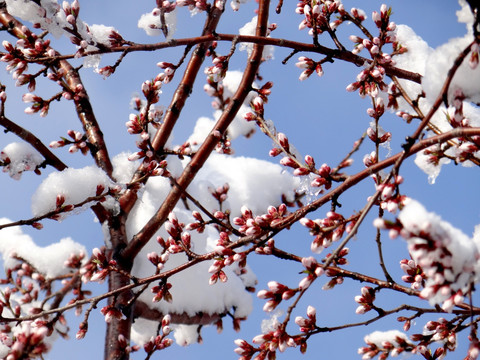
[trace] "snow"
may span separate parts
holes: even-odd
[[[80,169],[68,168],[63,171],[50,174],[40,185],[32,197],[32,212],[34,216],[39,216],[56,209],[56,203],[57,195],[63,195],[65,199],[64,205],[71,204],[76,204],[84,201],[89,197],[96,195],[97,186],[100,185],[107,189],[115,185],[108,177],[104,171],[95,166],[89,166]],[[83,207],[88,209],[88,204]]]
[[[68,273],[69,269],[65,268],[64,263],[72,254],[86,253],[86,248],[82,245],[73,241],[70,237],[62,238],[59,242],[43,247],[36,245],[31,237],[23,232],[20,227],[10,227],[0,230],[0,251],[3,255],[4,269],[12,268],[18,261],[10,257],[13,253],[22,258],[32,265],[41,273],[50,278],[59,276]],[[3,224],[11,222],[8,218],[0,218],[0,223]]]
[[[455,295],[459,292],[464,296],[476,280],[478,281],[478,274],[474,271],[479,268],[478,261],[480,254],[477,241],[471,239],[461,231],[442,219],[436,214],[428,212],[419,202],[410,199],[399,215],[399,219],[403,226],[401,234],[407,241],[409,251],[413,259],[423,270],[427,278],[425,286],[421,293],[422,297],[428,299],[431,305],[442,305],[445,311],[451,311]],[[478,240],[478,229],[476,232]]]
[[[370,334],[365,336],[364,341],[368,344],[374,344],[379,348],[383,348],[386,341],[397,347],[400,345],[396,340],[397,337],[407,342],[409,342],[407,335],[397,330],[390,330],[388,331],[376,331]]]
[[[154,11],[142,15],[138,22],[138,27],[144,30],[150,36],[160,36],[162,33],[160,16],[154,14],[155,10]],[[171,39],[175,33],[176,27],[176,10],[170,11],[172,12],[165,13],[165,21],[168,31],[167,40]]]
[[[3,171],[8,172],[11,177],[17,180],[19,180],[24,171],[34,171],[44,160],[42,156],[29,144],[24,142],[16,142],[8,144],[1,152],[0,155],[2,162],[9,162],[9,164],[4,166]]]
[[[473,40],[473,36],[470,33],[461,38],[455,38],[435,49],[426,60],[426,69],[424,78],[422,80],[422,85],[427,97],[428,102],[433,103],[440,92],[446,79],[446,75],[458,56]],[[456,89],[461,89],[468,100],[476,103],[480,102],[480,89],[478,85],[480,82],[480,67],[473,69],[469,66],[467,57],[455,74],[449,89],[448,96],[450,104],[453,100],[453,95]]]
[[[447,158],[440,159],[438,164],[434,164],[429,160],[430,156],[423,153],[425,152],[419,152],[416,157],[414,161],[417,166],[425,172],[428,176],[428,181],[431,185],[435,184],[436,178],[439,176],[442,166],[451,162],[451,160]],[[435,145],[428,149],[439,148]]]
[[[187,142],[188,142],[192,145],[197,145],[203,143],[203,142],[213,128],[215,124],[214,120],[207,117],[200,117],[197,121],[194,127],[194,129],[192,135],[188,138]]]
[[[239,35],[248,35],[253,36],[256,32],[257,21],[258,17],[254,16],[250,22],[246,23],[243,27],[239,29]],[[263,50],[262,57],[266,60],[272,59],[275,57],[273,56],[274,50],[274,46],[270,45],[266,45]],[[253,49],[253,43],[242,43],[239,48],[241,50],[246,50],[249,57]]]
[[[41,28],[51,33],[54,37],[58,38],[64,34],[63,27],[71,27],[66,20],[65,14],[61,9],[56,0],[46,0],[42,1],[42,8],[46,10],[46,13],[42,17],[43,10],[35,2],[22,0],[6,0],[8,12],[13,16],[21,18],[23,20],[40,24]]]

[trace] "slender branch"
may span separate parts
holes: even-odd
[[[4,127],[8,131],[12,132],[25,141],[34,147],[46,160],[46,164],[50,165],[59,171],[66,169],[68,167],[61,160],[52,153],[48,147],[43,144],[41,140],[34,135],[34,134],[10,120],[6,117],[0,114],[0,125]]]
[[[96,204],[92,205],[92,209],[93,208],[108,195],[108,192],[97,196],[88,197],[84,200],[78,203],[70,205],[69,204],[65,204],[60,208],[50,211],[42,215],[34,217],[24,220],[20,220],[4,224],[0,224],[0,230],[6,228],[15,226],[32,225],[42,220],[47,219],[52,219],[56,220],[62,214],[67,214],[75,208],[79,208],[89,203],[96,201]]]
[[[322,54],[337,59],[352,63],[358,66],[362,66],[366,63],[371,63],[372,60],[357,55],[347,50],[332,49],[324,46],[304,43],[285,39],[266,37],[262,36],[223,34],[216,34],[212,35],[205,35],[191,38],[173,39],[169,41],[152,44],[136,44],[127,46],[113,47],[106,50],[98,50],[86,52],[82,56],[103,54],[107,53],[122,52],[127,48],[132,52],[143,51],[155,51],[160,49],[174,47],[204,43],[209,43],[213,41],[232,41],[236,38],[238,43],[247,42],[262,45],[270,45],[293,49],[297,52],[301,51],[306,52]],[[416,73],[390,66],[385,65],[386,74],[389,76],[397,76],[398,78],[407,79],[417,83],[421,83],[421,75]],[[31,61],[33,62],[60,59],[70,59],[74,58],[75,54],[71,54],[52,58],[39,58]]]

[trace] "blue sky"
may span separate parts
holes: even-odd
[[[301,153],[313,155],[318,163],[336,164],[371,122],[365,111],[371,105],[356,94],[346,93],[345,88],[360,70],[351,64],[343,64],[339,61],[324,66],[325,75],[321,78],[314,76],[303,82],[298,81],[300,70],[294,66],[296,56],[285,65],[280,62],[289,54],[289,50],[275,49],[275,58],[262,66],[261,73],[266,81],[271,80],[275,83],[265,115],[274,121],[278,130],[286,133]],[[160,52],[129,54],[115,75],[105,81],[88,69],[83,70],[83,79],[106,138],[110,154],[135,150],[133,138],[126,133],[124,123],[128,120],[130,96],[140,90],[141,82],[158,74],[157,61],[176,62],[183,49],[173,49]],[[428,184],[426,175],[414,165],[412,160],[403,165],[405,184],[401,187],[404,193],[421,201],[428,209],[436,212],[466,233],[471,234],[475,225],[480,223],[478,205],[480,198],[477,189],[480,177],[476,169],[450,165],[444,168],[435,185]],[[455,12],[459,7],[456,1],[421,1],[400,0],[385,2],[393,8],[392,21],[410,26],[434,48],[451,38],[465,35],[465,24],[457,24]],[[154,358],[178,357],[182,359],[235,359],[233,340],[240,337],[249,341],[260,332],[260,321],[270,316],[262,311],[263,301],[255,300],[255,309],[238,334],[233,332],[227,318],[220,336],[212,326],[203,330],[204,344],[183,348],[175,346]],[[116,27],[125,39],[146,43],[164,40],[146,36],[136,25],[139,16],[153,9],[155,2],[134,2],[105,0],[101,2],[88,0],[81,2],[81,18],[89,24],[100,23]],[[309,296],[300,302],[297,315],[304,315],[308,304],[317,307],[317,317],[319,326],[330,326],[365,320],[370,315],[356,316],[354,297],[360,293],[361,284],[345,280],[345,284],[330,292],[321,290],[322,280],[311,288]],[[297,349],[288,349],[279,359],[359,358],[355,351],[363,344],[363,336],[375,330],[401,329],[401,324],[391,319],[368,328],[364,327],[315,336],[310,342],[307,354],[302,356]],[[55,110],[45,119],[23,114],[24,104],[14,99],[14,89],[10,84],[8,116],[38,134],[46,144],[65,134],[68,129],[81,129],[69,103],[55,104]],[[70,218],[61,223],[46,222],[44,231],[25,230],[41,243],[48,243],[70,235],[91,249],[101,243],[102,234],[99,226],[92,223],[91,213],[83,213],[77,218]],[[5,189],[0,207],[0,215],[16,219],[30,217],[29,203],[31,196],[43,178],[27,173],[19,182],[2,175],[0,185]],[[46,359],[68,359],[100,358],[103,351],[104,324],[101,316],[92,315],[86,340],[59,341]],[[381,277],[375,251],[371,217],[365,223],[356,240],[349,245],[352,253],[349,269]],[[293,287],[300,281],[299,266],[264,257],[253,257],[250,263],[259,279],[257,290],[265,288],[268,281],[277,280]],[[182,124],[175,132],[175,143],[182,143],[189,135],[198,116],[211,116],[210,98],[202,91],[203,79],[201,75],[181,119]],[[281,15],[272,14],[270,22],[277,22],[279,27],[272,35],[309,42],[306,32],[297,30],[301,17],[294,13],[294,4],[286,2]],[[234,143],[236,154],[269,159],[270,140],[258,132],[251,140],[240,139]],[[304,256],[309,254],[310,238],[306,229],[296,225],[292,230],[277,237],[277,243],[284,249],[294,249]],[[238,28],[251,19],[255,3],[251,1],[236,15],[228,8],[218,29],[219,33],[238,33]],[[373,184],[367,181],[340,199],[344,213],[362,208],[374,190]],[[176,37],[190,37],[200,33],[204,17],[202,13],[192,18],[186,9],[180,9]],[[393,132],[392,153],[398,152],[404,137],[413,131],[394,115],[387,115],[382,120],[384,129]],[[401,276],[397,261],[407,256],[405,243],[400,239],[390,241],[384,236],[388,243],[385,255],[394,274]],[[382,1],[369,0],[364,2],[344,1],[346,9],[356,5],[365,10],[369,18],[373,10],[378,10]],[[90,158],[59,151],[59,156],[72,166],[79,167],[90,164]],[[176,82],[164,87],[160,102],[167,107]],[[402,301],[398,296],[389,294],[378,299],[386,308]],[[246,57],[245,53],[237,53],[230,68],[241,70]],[[8,134],[0,138],[0,149],[15,139]],[[374,149],[366,146],[356,159],[356,169],[361,169],[361,155]],[[351,44],[347,38],[350,30],[347,26],[345,31],[339,33],[347,47]],[[320,209],[311,217],[323,218],[328,209]],[[117,56],[103,58],[102,65],[112,64]],[[3,69],[0,78],[9,86],[8,76]],[[459,336],[459,344],[466,343],[466,332]],[[36,92],[53,90],[42,84]],[[71,324],[73,338],[76,331],[75,319]],[[466,354],[460,351],[458,355],[449,358],[462,358]],[[60,49],[72,49],[64,41]],[[421,331],[422,321],[418,321],[417,332]],[[142,359],[142,352],[131,358]],[[371,20],[367,19],[366,23],[371,30]]]

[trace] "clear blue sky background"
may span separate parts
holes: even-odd
[[[344,91],[360,70],[354,66],[337,61],[324,67],[325,75],[321,79],[315,75],[303,82],[298,81],[300,70],[294,66],[296,56],[286,66],[280,63],[290,52],[285,49],[275,49],[275,58],[260,68],[265,81],[271,80],[275,83],[266,111],[266,117],[274,121],[278,130],[286,133],[301,153],[314,155],[317,163],[337,164],[371,122],[365,112],[370,103],[356,95]],[[88,69],[82,72],[84,82],[105,135],[110,154],[135,150],[134,138],[126,133],[124,124],[128,119],[131,94],[139,91],[142,82],[155,76],[159,71],[155,64],[159,61],[177,62],[183,48],[151,53],[129,54],[114,75],[105,81]],[[435,185],[429,185],[425,176],[410,160],[402,167],[406,179],[402,192],[421,201],[429,210],[433,210],[470,235],[475,225],[480,223],[478,206],[480,196],[477,190],[480,177],[476,168],[444,167]],[[456,1],[412,0],[387,1],[393,9],[392,21],[410,26],[434,48],[451,38],[465,35],[465,25],[457,23],[455,13],[459,6]],[[235,359],[233,340],[239,337],[249,340],[260,332],[260,321],[270,316],[262,311],[263,301],[255,300],[255,309],[238,334],[232,331],[228,318],[224,324],[225,330],[220,336],[212,326],[203,330],[204,344],[183,348],[176,346],[156,354],[154,358],[174,357],[184,359]],[[147,37],[136,25],[139,17],[154,7],[155,1],[134,2],[106,0],[100,1],[82,0],[80,15],[89,24],[103,24],[116,27],[126,39],[142,43],[157,42],[164,39]],[[327,292],[320,289],[325,280],[321,280],[313,286],[308,297],[300,302],[297,315],[304,315],[309,303],[317,308],[318,326],[331,326],[366,320],[370,315],[356,315],[354,297],[360,293],[361,284],[348,281],[333,291]],[[375,330],[401,329],[402,325],[393,319],[380,322],[369,328],[357,328],[311,338],[307,354],[302,356],[297,349],[290,349],[279,359],[332,359],[361,358],[355,352],[363,344],[363,336]],[[7,84],[9,97],[7,111],[9,117],[37,134],[46,143],[65,135],[68,129],[81,130],[70,103],[53,104],[52,113],[45,119],[23,114],[24,103],[15,98],[15,92],[21,96],[21,92],[13,87],[5,71],[0,69],[0,79]],[[61,223],[44,222],[45,228],[42,232],[24,228],[42,245],[67,236],[84,243],[90,249],[103,243],[99,225],[92,223],[92,213],[84,213]],[[103,357],[104,318],[94,313],[90,320],[90,329],[85,340],[58,341],[47,359],[99,359]],[[30,217],[29,199],[43,178],[27,173],[19,182],[2,175],[0,185],[3,189],[0,214],[14,220]],[[364,272],[373,276],[381,276],[374,245],[374,233],[370,225],[373,215],[364,225],[356,240],[349,245],[352,251],[349,269]],[[258,290],[265,288],[268,281],[277,280],[295,288],[300,278],[301,267],[264,257],[253,257],[250,263],[259,279]],[[202,90],[204,77],[200,74],[196,86],[175,132],[175,143],[183,143],[190,134],[197,117],[211,115],[210,99]],[[306,32],[297,30],[301,17],[294,13],[295,3],[286,1],[281,15],[274,14],[274,1],[270,22],[277,22],[279,27],[272,35],[309,42]],[[308,255],[311,238],[303,227],[297,226],[275,239],[280,247],[297,251],[304,256]],[[251,140],[240,139],[234,143],[236,154],[267,159],[271,141],[258,132]],[[238,28],[252,19],[255,2],[251,2],[234,15],[228,7],[218,29],[218,33],[238,33]],[[354,210],[360,210],[374,190],[372,182],[366,181],[355,190],[341,197],[342,213],[347,216]],[[180,9],[176,37],[190,37],[200,34],[204,18],[203,13],[191,18],[187,9]],[[404,137],[412,132],[393,114],[382,119],[384,130],[393,131],[392,152],[398,152]],[[384,237],[387,244],[385,256],[391,271],[399,278],[398,260],[408,256],[402,239],[391,241]],[[372,10],[378,10],[382,1],[344,1],[346,9],[357,6],[365,10],[368,16],[367,27],[373,29],[370,18]],[[69,166],[81,167],[92,163],[90,158],[60,150],[58,154]],[[403,301],[399,296],[381,292],[379,305],[389,308]],[[164,87],[160,102],[167,107],[179,77],[171,84]],[[246,53],[237,53],[229,68],[242,70]],[[467,332],[459,336],[462,351],[447,358],[464,358]],[[362,169],[361,157],[374,149],[367,144],[356,158],[355,169]],[[36,93],[49,95],[58,89],[39,83]],[[346,27],[339,35],[346,46],[352,46],[347,37],[353,27]],[[0,149],[16,139],[13,135],[0,136]],[[113,64],[117,55],[103,58],[102,65]],[[328,209],[319,209],[312,218],[323,218]],[[72,338],[77,330],[78,319],[71,319]],[[63,40],[60,48],[72,53],[69,43]],[[420,332],[424,322],[419,321],[414,331]],[[331,47],[331,42],[320,38],[320,43]],[[142,359],[142,351],[133,359]],[[297,333],[294,325],[290,333]]]

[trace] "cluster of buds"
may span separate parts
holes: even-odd
[[[399,175],[396,175],[391,182],[387,183],[382,182],[378,185],[378,177],[372,176],[376,184],[376,190],[381,192],[379,200],[380,206],[381,208],[390,212],[394,213],[405,204],[407,197],[398,193],[398,186],[403,183],[403,177]]]
[[[297,3],[296,14],[303,14],[305,17],[299,25],[299,31],[309,27],[309,35],[315,36],[331,29],[329,22],[331,15],[338,12],[344,12],[343,6],[339,0],[330,1],[330,0],[319,2],[312,6],[311,1],[304,0]]]
[[[462,127],[470,128],[471,127],[469,119],[464,116],[463,111],[463,101],[465,100],[465,96],[461,89],[457,89],[454,91],[452,105],[447,110],[447,120],[453,128]],[[480,145],[480,136],[471,136],[467,138],[459,138],[460,143],[455,150],[455,158],[458,163],[464,162],[479,155]]]
[[[34,91],[36,84],[36,75],[24,74],[28,69],[28,63],[25,59],[29,59],[44,56],[45,54],[50,55],[55,52],[49,47],[49,40],[38,39],[36,35],[32,33],[23,25],[22,30],[26,36],[23,38],[18,40],[15,47],[7,41],[2,42],[3,47],[6,49],[7,53],[2,56],[0,60],[7,63],[6,70],[12,73],[12,77],[16,82],[16,86],[22,86],[28,84],[29,91]]]
[[[168,251],[164,251],[161,255],[155,252],[151,252],[147,254],[147,258],[156,268],[159,271],[163,269],[166,262],[168,261],[170,254]]]
[[[397,110],[396,115],[401,118],[408,123],[410,123],[413,119],[415,116],[411,114],[404,111],[398,111]],[[395,100],[396,107],[398,107],[398,103],[397,105]],[[389,105],[390,107],[390,104]]]
[[[147,80],[143,82],[141,88],[142,92],[148,103],[153,104],[157,103],[159,101],[159,97],[162,92],[161,91],[162,86],[164,78],[164,76],[160,77],[160,75],[153,80]]]
[[[338,253],[335,257],[330,260],[332,253],[328,253],[324,259],[321,261],[324,262],[324,263],[328,261],[332,266],[341,266],[348,265],[348,260],[346,257],[349,253],[349,248],[347,247],[343,247]]]
[[[101,313],[105,316],[104,317],[106,323],[111,323],[113,319],[122,319],[123,315],[121,311],[115,305],[111,304],[109,305],[105,306],[101,309]]]
[[[220,205],[227,199],[228,195],[229,187],[229,185],[230,184],[226,183],[222,186],[220,186],[215,189],[209,187],[208,189],[211,195],[217,200]]]
[[[298,290],[289,288],[285,285],[281,284],[276,281],[270,281],[267,285],[269,290],[261,290],[257,293],[257,297],[261,299],[268,299],[263,308],[264,311],[269,312],[273,311],[280,303],[283,300],[287,300],[291,298],[296,294]]]
[[[367,130],[367,135],[371,141],[372,140],[375,144],[384,144],[390,141],[392,136],[391,132],[386,132],[382,127],[374,122],[372,122]]]
[[[216,260],[214,261],[210,267],[209,266],[208,272],[212,274],[209,280],[209,284],[211,285],[215,284],[219,280],[224,283],[228,281],[228,277],[222,269],[226,266],[225,260],[222,258],[223,259]]]
[[[264,99],[260,96],[256,96],[251,100],[250,105],[253,112],[247,112],[244,116],[245,120],[250,121],[257,121],[258,124],[258,119],[263,119],[264,111]]]
[[[22,98],[23,102],[28,103],[32,103],[29,107],[25,108],[24,112],[27,114],[32,114],[39,113],[40,117],[45,117],[48,113],[49,108],[50,104],[50,101],[44,99],[38,96],[31,93],[27,93],[22,96]]]
[[[1,331],[3,345],[7,347],[8,351],[5,355],[4,359],[11,360],[29,359],[32,358],[41,357],[50,350],[50,345],[45,340],[50,334],[50,330],[46,325],[45,321],[41,320],[32,321],[24,321],[13,329],[15,332],[8,335],[5,331]]]
[[[303,176],[311,174],[315,175],[310,185],[313,187],[324,187],[327,191],[332,186],[332,169],[327,164],[323,164],[316,170],[315,159],[310,155],[306,155],[304,158],[304,163],[300,162],[295,154],[296,150],[291,148],[287,136],[283,133],[278,132],[276,136],[276,141],[279,147],[275,147],[270,150],[269,155],[273,157],[280,155],[282,153],[286,154],[280,161],[281,165],[294,169],[293,174],[296,176]],[[323,192],[323,189],[319,190]]]
[[[274,239],[270,239],[265,243],[256,247],[255,249],[255,253],[262,255],[270,255],[272,254],[275,247],[275,241]]]
[[[246,274],[248,270],[246,269],[247,259],[247,254],[244,252],[235,252],[228,246],[232,243],[227,232],[221,231],[219,234],[219,238],[213,251],[218,255],[218,256],[209,269],[209,273],[212,273],[209,282],[212,286],[219,278],[222,282],[226,282],[228,279],[226,275],[222,269],[227,266],[237,263],[238,267],[234,270],[236,274],[240,276]],[[255,288],[251,287],[247,287],[246,290],[253,292]]]
[[[150,176],[155,176],[170,177],[171,173],[167,170],[167,166],[168,164],[166,160],[163,160],[159,162],[155,160],[149,160],[144,169],[145,173],[149,175]]]
[[[383,31],[387,30],[388,26],[390,25],[390,21],[389,21],[392,10],[391,8],[387,8],[387,5],[383,4],[382,3],[379,14],[376,10],[372,12],[372,19],[377,27],[378,28]]]
[[[206,81],[208,82],[204,85],[204,90],[207,94],[208,96],[216,98],[212,101],[212,107],[215,109],[222,109],[223,107],[230,99],[224,99],[224,87],[222,83],[223,82],[214,82],[212,78],[211,77],[207,77]]]
[[[414,345],[408,341],[408,339],[405,334],[394,330],[383,332],[378,331],[366,336],[364,340],[367,345],[358,349],[358,354],[362,355],[362,360],[368,360],[378,356],[378,360],[385,360],[390,356],[394,357],[405,352],[411,352],[415,350]]]
[[[249,360],[260,350],[257,348],[255,348],[246,341],[242,339],[236,339],[234,342],[237,347],[234,350],[235,353],[241,356],[240,360]]]
[[[435,144],[423,150],[423,156],[424,154],[427,158],[427,162],[435,166],[437,166],[441,164],[443,159],[446,157],[445,150],[442,145],[443,144]]]
[[[86,255],[84,251],[81,251],[77,253],[72,253],[66,261],[65,260],[64,265],[66,268],[75,269],[80,269],[84,262],[85,257]]]
[[[223,80],[225,76],[228,69],[229,62],[230,56],[218,56],[214,57],[212,61],[213,65],[205,69],[204,72],[207,76],[208,82],[218,83],[219,81]]]
[[[372,166],[378,162],[378,156],[376,151],[372,151],[370,154],[366,154],[363,159],[363,164],[367,167],[368,167]]]
[[[388,88],[384,80],[385,70],[382,66],[378,65],[372,65],[367,68],[363,70],[358,74],[355,82],[348,85],[346,90],[350,92],[359,91],[359,94],[362,98],[369,95],[375,98],[377,97],[380,91],[384,91]]]
[[[144,162],[151,161],[154,156],[154,152],[151,147],[150,138],[149,134],[145,131],[143,131],[140,135],[140,140],[136,142],[136,146],[141,150],[128,156],[128,161],[135,161],[144,158]]]
[[[188,224],[185,229],[189,231],[193,230],[197,231],[199,233],[203,233],[207,224],[200,213],[198,211],[194,211],[193,210],[192,215],[196,221]]]
[[[157,239],[163,248],[168,250],[169,253],[173,254],[183,252],[186,250],[190,250],[192,245],[191,242],[191,238],[190,234],[186,231],[184,231],[185,225],[184,223],[179,222],[175,214],[172,211],[168,216],[168,221],[166,221],[164,225],[165,229],[169,235],[169,238],[165,241],[161,238]]]
[[[415,290],[421,289],[424,285],[426,277],[422,269],[414,260],[402,259],[400,262],[400,266],[403,271],[407,274],[401,277],[403,281],[411,284],[411,288]]]
[[[192,12],[202,11],[206,11],[210,6],[206,0],[177,0],[176,2],[177,6],[188,6],[188,9]]]
[[[142,113],[138,114],[130,114],[129,117],[129,121],[125,123],[128,133],[133,134],[139,134],[144,133],[148,135],[146,129],[146,125],[147,123],[145,119],[145,115]]]
[[[175,10],[176,6],[179,5],[178,2],[174,1],[164,0],[157,0],[157,8],[153,9],[152,13],[155,17],[160,15],[160,9],[164,11],[165,13],[169,13]]]
[[[24,171],[32,171],[39,176],[41,174],[40,167],[43,161],[38,162],[39,156],[32,152],[29,154],[25,154],[23,158],[14,160],[13,163],[9,155],[11,151],[7,151],[5,149],[0,152],[0,166],[3,167],[2,172],[8,173],[13,179],[20,180],[21,176]]]
[[[219,234],[219,238],[213,251],[219,256],[212,264],[209,268],[208,272],[212,274],[209,280],[209,284],[212,285],[216,283],[220,279],[221,282],[226,282],[228,278],[224,271],[221,269],[232,264],[235,262],[238,262],[240,267],[244,268],[246,264],[246,257],[244,253],[240,253],[238,254],[231,249],[228,245],[232,243],[227,232],[221,231]]]
[[[361,9],[353,7],[350,11],[350,15],[358,22],[360,23],[364,21],[367,17],[365,11]]]
[[[39,294],[39,290],[51,291],[51,286],[46,280],[44,275],[39,272],[30,264],[23,259],[19,258],[16,254],[11,254],[10,257],[20,262],[13,267],[7,269],[7,279],[2,279],[0,284],[10,284],[14,286],[2,289],[2,293],[3,299],[0,299],[0,310],[6,308],[13,309],[16,316],[20,316],[21,308],[19,304],[30,304],[38,299]],[[16,299],[12,299],[12,295],[16,293],[18,295],[23,294]],[[41,310],[35,307],[34,311]]]
[[[55,220],[60,220],[61,218],[61,213],[68,212],[72,211],[74,209],[74,205],[72,204],[65,204],[66,199],[64,195],[59,193],[56,197],[56,202],[55,213],[48,218]]]
[[[308,78],[314,71],[316,72],[318,76],[322,76],[323,74],[323,69],[321,65],[321,62],[316,62],[309,58],[304,56],[298,57],[298,61],[295,65],[299,68],[304,69],[302,73],[300,75],[298,79],[302,81]]]
[[[217,153],[229,155],[233,154],[233,150],[231,147],[231,142],[229,137],[226,132],[223,136],[217,131],[219,136],[217,136],[219,140],[216,145],[215,149]]]
[[[324,249],[328,247],[334,242],[339,240],[343,235],[346,229],[347,222],[342,215],[332,211],[329,211],[326,218],[313,220],[306,218],[302,218],[300,221],[301,224],[309,229],[310,234],[315,237],[311,245],[311,250],[316,253],[320,253]]]
[[[332,185],[332,169],[325,163],[320,166],[320,168],[315,171],[316,176],[314,178],[311,182],[311,186],[314,187],[322,187],[326,190],[330,189]],[[307,165],[308,163],[308,154],[305,158]],[[323,192],[323,189],[321,189],[320,192]]]
[[[307,309],[307,318],[302,317],[298,315],[295,319],[295,323],[300,327],[300,331],[304,333],[308,333],[316,329],[316,309],[312,306],[309,305]]]
[[[361,9],[352,7],[349,13],[344,8],[343,4],[339,4],[338,11],[339,14],[334,21],[330,22],[330,28],[333,30],[337,29],[342,23],[346,21],[353,22],[358,26],[367,18],[366,13]]]
[[[256,88],[257,95],[261,97],[264,102],[267,103],[268,101],[268,97],[271,93],[271,89],[273,86],[273,82],[271,81],[267,81],[261,88],[257,89]]]
[[[325,275],[331,279],[321,287],[324,290],[330,290],[334,288],[335,286],[343,284],[344,280],[344,278],[340,272],[339,271],[339,270],[333,267],[328,267],[325,271]]]
[[[311,257],[303,257],[301,263],[305,267],[305,271],[303,271],[307,274],[299,283],[299,290],[303,290],[309,287],[313,282],[317,278],[324,274],[324,270],[322,266],[317,262],[315,258]]]
[[[383,99],[380,97],[378,97],[374,99],[374,104],[373,108],[368,108],[367,110],[367,114],[371,117],[375,119],[377,119],[381,117],[384,113],[385,107]]]
[[[97,70],[100,75],[105,79],[109,77],[115,72],[116,68],[116,67],[109,65],[106,66],[101,68],[100,68]]]
[[[374,307],[373,302],[375,299],[375,290],[368,286],[364,286],[361,290],[361,295],[355,296],[355,300],[359,305],[356,310],[357,315],[358,314],[363,314],[369,311]]]
[[[253,112],[247,112],[244,116],[245,121],[255,121],[264,133],[271,133],[270,129],[265,129],[266,125],[263,118],[264,114],[264,104],[268,102],[268,97],[271,93],[271,89],[273,86],[273,82],[268,81],[260,88],[255,90],[257,94],[250,102],[250,106]]]
[[[244,234],[248,236],[259,236],[279,223],[280,223],[287,213],[287,208],[285,204],[281,204],[278,208],[273,206],[269,206],[266,214],[260,215],[253,217],[252,211],[245,206],[242,206],[241,210],[242,216],[240,217],[236,217],[233,219],[233,223],[238,226],[240,226],[239,231]]]
[[[116,268],[117,264],[115,260],[108,260],[106,253],[106,247],[100,248],[94,248],[92,251],[92,256],[89,262],[83,266],[80,270],[80,274],[82,275],[82,281],[86,283],[86,282],[90,281],[97,282],[103,282],[111,271]]]
[[[171,63],[167,62],[159,62],[158,61],[157,66],[164,70],[164,72],[157,75],[157,79],[161,81],[165,84],[168,84],[173,78],[174,77],[177,66]]]
[[[287,334],[283,325],[277,323],[276,329],[273,330],[266,333],[255,336],[252,340],[253,343],[259,345],[259,355],[255,358],[264,359],[276,359],[276,351],[284,352],[288,347],[295,347],[303,341],[301,336],[292,337]]]
[[[441,342],[445,345],[441,348],[445,353],[447,350],[454,351],[457,345],[456,329],[455,331],[456,326],[448,321],[444,318],[440,318],[436,321],[429,321],[425,324],[423,334],[413,334],[411,337],[413,341],[418,341],[417,349],[421,354],[423,349],[426,349],[427,345],[433,342]]]
[[[58,148],[63,147],[67,145],[70,145],[68,152],[72,153],[76,153],[79,149],[83,155],[87,154],[89,149],[87,145],[86,136],[78,131],[72,130],[68,130],[67,134],[72,140],[62,137],[60,138],[63,140],[56,141],[52,141],[49,145],[49,147],[54,148]]]
[[[119,350],[120,348],[125,354],[129,354],[137,351],[141,348],[140,347],[139,345],[132,345],[134,346],[129,345],[128,341],[127,340],[123,334],[119,334],[117,338]]]
[[[73,0],[75,1],[71,4],[66,1],[63,1],[62,7],[66,17],[66,21],[71,25],[73,29],[76,29],[76,24],[80,9],[80,5],[78,1],[79,0]]]
[[[173,298],[170,291],[172,284],[165,281],[160,282],[160,284],[152,287],[150,291],[156,295],[152,298],[152,302],[158,302],[162,300],[164,300],[170,303],[173,301]]]
[[[165,349],[173,344],[173,340],[167,337],[172,331],[170,326],[171,318],[168,314],[163,317],[161,324],[161,333],[155,337],[153,337],[148,341],[144,345],[144,349],[146,353],[150,356],[153,352]]]

